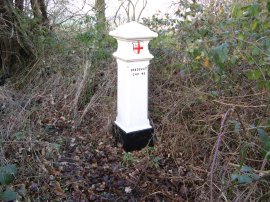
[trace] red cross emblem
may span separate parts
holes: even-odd
[[[140,54],[142,52],[143,48],[142,44],[143,46],[143,43],[139,41],[134,43],[133,44],[133,50],[136,54]]]

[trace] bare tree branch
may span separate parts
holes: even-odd
[[[135,7],[137,7],[137,5],[140,0],[137,0],[135,4]]]
[[[122,2],[118,8],[114,16],[114,23],[117,27],[119,25],[116,23],[116,19],[119,12],[121,8],[125,2],[126,1],[122,1]]]
[[[143,0],[143,7],[140,12],[137,18],[137,20],[138,22],[143,12],[147,5],[148,1],[147,0]]]
[[[127,17],[128,19],[128,23],[130,20],[130,12],[129,7],[130,5],[129,2],[125,8],[123,4],[123,7],[126,12]]]
[[[132,17],[132,19],[131,17],[132,21],[135,21],[136,8],[132,1],[130,0],[128,0],[129,4],[129,9],[131,4],[132,8],[133,8]]]
[[[127,21],[130,22],[131,20],[134,21],[139,21],[139,18],[140,20],[142,14],[146,7],[148,2],[147,0],[143,0],[142,4],[142,8],[138,11],[136,10],[139,4],[140,0],[136,0],[136,2],[132,0],[123,0],[119,6],[114,16],[114,23],[117,27],[116,18],[117,20],[117,16],[120,12],[121,8],[123,8],[126,14]],[[136,16],[137,13],[139,13],[137,17],[136,19]],[[125,4],[126,3],[128,4]]]

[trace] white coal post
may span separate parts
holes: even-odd
[[[148,145],[153,146],[153,139],[152,141],[153,130],[148,117],[148,68],[150,61],[153,57],[148,50],[148,45],[150,40],[158,36],[158,35],[147,27],[136,22],[130,22],[120,26],[115,30],[108,33],[118,41],[118,50],[112,55],[117,59],[118,69],[117,73],[118,78],[117,85],[117,115],[116,120],[114,123],[114,135],[120,138],[125,151],[129,151],[138,150]]]

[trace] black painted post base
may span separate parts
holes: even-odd
[[[116,141],[121,143],[123,145],[123,149],[127,152],[135,151],[136,150],[140,150],[145,147],[148,146],[153,147],[154,145],[153,136],[154,130],[153,128],[127,133],[114,123],[113,126],[113,134]]]

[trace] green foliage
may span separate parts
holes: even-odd
[[[3,201],[11,201],[16,200],[17,196],[17,193],[5,187],[10,184],[14,181],[14,176],[15,176],[17,172],[17,168],[16,165],[12,164],[8,164],[5,166],[0,167],[0,182],[3,187],[1,187],[6,189],[2,190],[4,189],[1,189],[0,194],[0,199]]]
[[[7,164],[6,166],[2,167],[0,167],[0,182],[2,185],[6,185],[10,184],[14,179],[14,176],[17,172],[16,165],[12,164]]]
[[[77,35],[77,39],[84,47],[89,48],[91,52],[92,62],[97,65],[100,61],[110,59],[112,55],[113,50],[115,50],[116,46],[116,40],[115,40],[107,34],[105,30],[101,32],[100,30],[104,30],[104,25],[96,22],[96,21],[95,17],[87,16],[86,15],[85,19],[80,22],[81,26],[85,26],[86,28],[82,32]]]
[[[244,146],[240,151],[240,166],[242,167],[246,159],[250,145],[249,144],[245,144]]]
[[[225,65],[224,64],[227,60],[229,51],[228,46],[228,44],[226,43],[224,43],[222,44],[217,47],[213,48],[212,52],[213,56],[213,59],[216,64],[221,68]]]
[[[158,156],[156,156],[156,151],[157,151],[155,147],[149,147],[149,146],[143,149],[143,154],[144,154],[148,157],[150,166],[153,167],[157,168],[159,167],[161,158]]]
[[[231,174],[231,179],[232,181],[237,183],[240,184],[249,184],[260,179],[260,176],[254,173],[254,171],[251,167],[247,166],[242,166],[239,172],[237,173],[235,173]]]
[[[251,80],[257,80],[261,78],[262,74],[261,74],[260,70],[254,69],[256,70],[249,70],[247,73],[247,77]]]
[[[132,164],[135,160],[135,159],[132,154],[133,153],[128,152],[124,152],[121,163],[121,165],[126,166],[128,166]]]
[[[18,196],[17,193],[11,190],[7,190],[3,192],[0,194],[0,199],[5,202],[11,201],[15,201],[16,200]]]
[[[189,71],[199,71],[202,76],[211,77],[219,89],[224,89],[228,87],[222,84],[225,82],[224,78],[230,77],[226,81],[227,85],[232,86],[236,85],[239,80],[249,80],[255,83],[257,88],[270,90],[270,73],[269,69],[270,59],[270,23],[269,2],[262,1],[258,0],[246,5],[237,4],[233,4],[229,13],[222,14],[214,16],[205,10],[192,11],[195,12],[201,12],[200,16],[191,21],[182,18],[170,19],[158,19],[155,17],[150,21],[145,20],[145,23],[153,29],[159,32],[159,37],[151,43],[151,47],[155,55],[160,55],[156,62],[161,64],[162,67],[166,61],[171,64],[165,66],[181,70],[185,69]],[[190,6],[190,10],[194,3],[184,5],[184,7]],[[180,17],[179,12],[175,15]]]
[[[22,140],[26,139],[27,133],[24,131],[21,131],[14,133],[13,136],[16,140]]]
[[[190,17],[194,17],[199,13],[203,11],[203,5],[198,3],[197,1],[191,1],[191,2],[187,0],[183,0],[179,2],[178,8],[175,13],[176,15],[177,16],[182,18],[186,20]]]
[[[166,19],[158,19],[158,16],[154,16],[150,21],[145,20],[144,23],[152,29],[159,32],[159,37],[154,40],[150,43],[151,52],[156,56],[154,59],[154,66],[171,70],[171,72],[177,72],[180,80],[186,72],[190,73],[192,82],[193,76],[200,77],[202,82],[207,81],[207,84],[203,88],[207,88],[211,98],[218,99],[219,96],[229,97],[241,94],[250,94],[249,90],[252,89],[252,93],[261,91],[270,90],[270,72],[269,68],[270,60],[270,1],[254,0],[253,2],[245,3],[231,4],[223,11],[218,11],[219,14],[213,14],[212,10],[208,8],[192,10],[196,1],[191,2],[181,6],[189,9],[196,16],[192,21],[187,20],[190,13],[179,10],[176,14],[176,18]],[[231,180],[237,184],[248,184],[261,179],[253,168],[244,165],[251,154],[255,150],[252,145],[255,143],[245,140],[240,151],[239,170],[231,174]],[[263,152],[263,156],[269,160],[270,140],[267,129],[258,128],[257,132],[261,141]],[[240,136],[250,131],[242,128],[242,121],[238,120],[229,121],[232,134]],[[269,117],[263,115],[259,120],[265,123]],[[194,82],[195,87],[201,88],[199,84]],[[258,126],[255,120],[254,128]],[[255,154],[261,154],[257,150]]]
[[[44,52],[49,50],[51,49],[56,50],[60,50],[61,48],[60,43],[61,43],[57,38],[55,34],[53,34],[53,31],[49,30],[49,28],[45,26],[41,26],[40,23],[40,19],[36,18],[32,18],[32,16],[23,14],[23,15],[18,13],[17,16],[19,19],[21,32],[24,33],[25,41],[26,42],[31,46],[32,50],[36,57],[40,55],[44,54]]]
[[[269,161],[270,159],[270,155],[269,157],[270,149],[270,138],[267,132],[262,128],[258,128],[257,131],[260,139],[263,146],[263,153],[264,157],[268,159]]]
[[[257,181],[261,179],[261,177],[257,174],[255,173],[253,168],[245,165],[243,165],[245,160],[250,146],[249,144],[245,144],[243,148],[241,149],[240,154],[240,167],[238,171],[231,174],[231,180],[236,183],[239,184],[249,184],[255,181]],[[270,160],[269,156],[270,150],[270,138],[267,132],[262,128],[257,128],[257,131],[262,144],[263,151],[263,155],[265,159]]]
[[[241,123],[235,120],[230,120],[229,122],[233,127],[234,132],[238,134],[240,134],[241,128]]]

